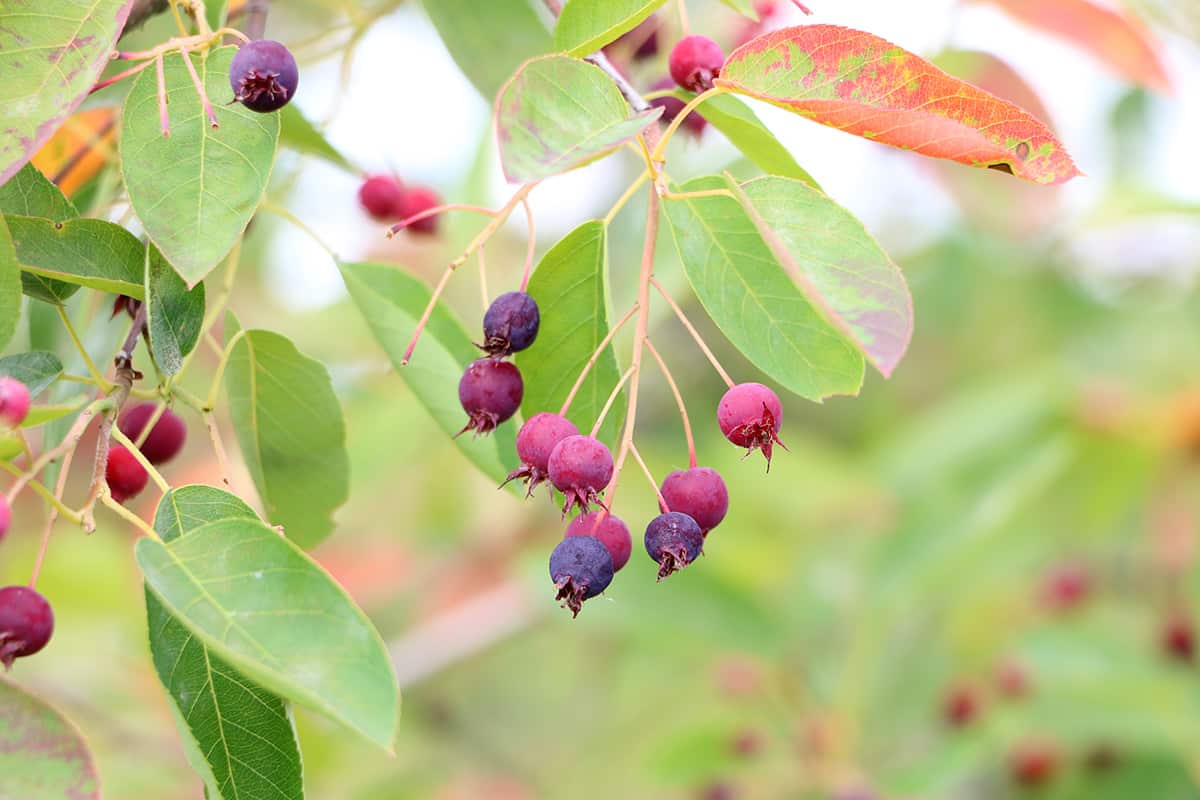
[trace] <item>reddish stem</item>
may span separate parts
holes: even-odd
[[[217,128],[219,127],[214,110],[210,102],[204,87],[191,61],[188,50],[186,46],[180,45],[180,53],[197,91],[200,97],[203,109],[209,120],[212,128]]]
[[[106,87],[114,84],[126,78],[139,73],[149,67],[154,62],[148,61],[137,66],[121,72],[97,83],[88,91],[90,95]]]
[[[808,7],[798,0],[790,0],[794,5],[806,15],[812,15],[813,13]]]
[[[681,394],[666,363],[648,338],[644,344],[660,367],[676,401],[681,417],[688,448],[689,460],[689,466],[694,469],[697,465],[697,460],[695,444],[688,414]]]
[[[163,56],[160,54],[155,58],[157,85],[157,93],[160,115],[160,124],[164,137],[169,136],[170,123],[168,109],[168,100],[165,81]]]
[[[670,509],[655,480],[652,473],[641,456],[635,444],[630,442],[629,450],[640,467],[654,491],[662,513],[669,513]]]
[[[526,215],[528,227],[528,241],[527,250],[522,279],[520,284],[519,291],[525,292],[527,288],[531,275],[533,267],[536,242],[536,231],[534,217],[531,209],[528,203],[527,199],[523,199],[522,204]]]
[[[30,588],[36,588],[37,581],[48,550],[48,546],[53,527],[58,516],[58,509],[51,506],[29,583]],[[75,451],[73,449],[67,451],[64,455],[55,489],[55,496],[61,499],[65,491],[66,483]]]
[[[482,214],[494,218],[498,212],[478,205],[456,204],[446,204],[427,209],[404,219],[389,228],[389,238],[417,221],[449,211],[464,211]]]
[[[633,374],[634,368],[630,367],[621,377],[611,392],[602,408],[590,433],[591,438],[596,438],[606,416],[620,391]]]
[[[564,401],[559,412],[559,416],[566,416],[572,402],[581,387],[589,372],[620,329],[638,310],[636,303],[609,331],[588,360]]]
[[[721,365],[683,311],[670,296],[665,289],[655,278],[651,277],[650,281],[671,307],[682,324],[695,341],[709,361],[727,385],[731,389],[735,383]]]

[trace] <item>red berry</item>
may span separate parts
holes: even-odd
[[[618,571],[628,562],[632,547],[631,536],[625,522],[604,510],[587,512],[577,516],[569,523],[564,537],[591,536],[600,541],[608,550],[612,558],[614,572]]]
[[[371,217],[378,221],[397,219],[401,218],[404,190],[399,180],[391,175],[370,175],[358,189],[358,201]]]
[[[470,419],[458,435],[470,430],[475,431],[477,435],[490,433],[501,423],[512,417],[519,407],[523,396],[523,381],[519,370],[513,363],[487,358],[475,361],[467,367],[459,383],[459,400]]]
[[[185,443],[187,430],[186,425],[181,418],[169,409],[165,409],[139,448],[144,456],[155,466],[168,462],[178,454]],[[118,424],[119,429],[130,439],[137,442],[157,407],[152,403],[144,403],[126,410],[121,414]]]
[[[31,403],[31,395],[25,384],[14,378],[6,376],[0,378],[0,427],[16,428],[26,419]]]
[[[1031,788],[1044,785],[1052,779],[1057,771],[1059,760],[1057,748],[1050,742],[1035,740],[1028,740],[1015,746],[1009,756],[1009,770],[1014,780],[1023,786]]]
[[[149,478],[147,471],[125,447],[115,443],[109,450],[106,471],[106,479],[113,499],[121,503],[139,494],[145,487]]]
[[[664,108],[660,121],[668,125],[676,118],[686,105],[683,101],[672,95],[656,97],[649,101],[651,106]],[[698,138],[707,126],[707,121],[694,109],[687,115],[682,124],[683,128]],[[663,78],[653,84],[652,89],[656,91],[674,88],[675,84],[671,78]]]
[[[943,703],[943,716],[947,724],[957,727],[963,727],[974,721],[981,711],[982,703],[979,691],[975,687],[963,685],[952,689],[945,697]]]
[[[41,650],[50,639],[53,632],[54,618],[50,605],[42,595],[27,586],[8,586],[0,589],[0,662],[7,668],[11,668],[14,659],[31,655]]]
[[[0,492],[0,540],[3,540],[11,525],[12,514],[10,505],[6,495]]]
[[[661,492],[669,510],[685,513],[694,519],[705,535],[719,524],[727,514],[729,498],[724,481],[716,470],[708,467],[694,467],[688,470],[674,471],[667,475],[661,486]]]
[[[443,204],[437,192],[428,187],[418,186],[404,188],[398,217],[403,220]],[[435,214],[418,220],[407,225],[406,229],[418,234],[432,235],[437,232],[439,214]]]
[[[784,446],[778,436],[782,421],[782,408],[779,398],[770,388],[758,383],[743,383],[734,386],[728,390],[719,402],[717,413],[719,425],[726,438],[736,445],[747,448],[748,454],[757,448],[762,450],[769,466],[774,444]]]
[[[599,493],[605,489],[612,477],[614,465],[611,452],[607,446],[591,436],[575,435],[562,439],[552,450],[548,463],[548,473],[553,486],[565,494],[564,515],[574,506],[586,512],[590,503],[599,503]]]
[[[1009,660],[999,666],[995,675],[995,681],[1000,694],[1011,699],[1021,698],[1029,692],[1030,684],[1027,670],[1018,662]]]
[[[1079,564],[1067,564],[1056,568],[1046,576],[1043,582],[1041,594],[1044,606],[1049,610],[1061,612],[1077,608],[1087,600],[1092,588],[1091,574]]]
[[[646,528],[644,543],[648,554],[659,566],[658,577],[659,581],[686,567],[703,553],[704,536],[695,520],[685,514],[673,511],[661,514],[652,520]]]
[[[1190,618],[1182,613],[1177,612],[1171,615],[1164,624],[1161,634],[1161,642],[1163,650],[1168,657],[1181,662],[1191,663],[1195,655],[1195,633],[1194,626]]]
[[[574,423],[559,415],[547,412],[541,412],[525,421],[518,433],[516,439],[517,454],[521,461],[521,467],[509,473],[504,483],[520,478],[528,484],[527,497],[531,495],[534,488],[548,477],[548,463],[550,455],[556,445],[563,439],[580,433]]]
[[[229,79],[236,100],[251,110],[265,113],[277,110],[287,104],[293,97],[298,84],[298,68],[294,58],[286,46],[276,41],[268,40],[257,40],[242,45],[230,63]]]
[[[713,80],[718,76],[725,59],[720,46],[710,38],[699,35],[691,35],[680,40],[672,50],[669,59],[669,70],[672,77],[679,86],[692,92],[701,92],[713,87]]]

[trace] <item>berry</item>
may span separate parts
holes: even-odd
[[[235,95],[234,99],[253,111],[265,113],[279,110],[292,99],[298,84],[298,69],[295,59],[287,48],[279,42],[270,40],[257,40],[242,45],[232,60],[229,73],[230,83]]]
[[[564,515],[575,505],[585,512],[591,503],[599,501],[598,496],[607,486],[612,477],[614,464],[611,452],[603,443],[589,436],[575,435],[564,438],[554,447],[548,460],[548,474],[553,485],[565,494]]]
[[[12,514],[10,505],[6,495],[0,493],[0,540],[3,540],[11,525]]]
[[[16,428],[26,419],[31,403],[31,395],[25,384],[13,377],[0,377],[0,427]]]
[[[145,488],[149,477],[147,471],[125,447],[115,443],[109,450],[106,471],[106,479],[113,499],[120,503],[137,495]]]
[[[982,704],[980,694],[975,687],[963,685],[952,689],[946,696],[943,702],[943,716],[947,724],[956,727],[965,727],[975,720],[981,712]]]
[[[473,429],[477,435],[490,433],[501,423],[512,417],[519,407],[523,396],[523,381],[519,370],[513,363],[487,358],[474,361],[468,366],[459,383],[459,400],[469,417],[468,422],[458,435]]]
[[[1168,618],[1162,629],[1161,636],[1161,646],[1166,655],[1175,660],[1182,662],[1189,663],[1193,661],[1195,653],[1195,634],[1194,627],[1190,619],[1181,613],[1176,613]]]
[[[758,383],[741,383],[730,388],[720,400],[717,411],[719,425],[726,438],[736,445],[747,448],[747,454],[756,449],[761,449],[768,462],[768,471],[774,443],[786,448],[778,436],[782,421],[782,408],[779,398],[770,388]]]
[[[655,98],[649,101],[651,107],[663,107],[663,113],[659,120],[668,125],[676,118],[686,105],[683,101],[672,95]],[[682,127],[698,138],[703,132],[707,125],[707,121],[694,110],[683,120]],[[652,89],[656,91],[674,88],[675,83],[671,78],[667,77],[661,79],[652,85]]]
[[[1091,576],[1087,570],[1078,564],[1067,564],[1057,568],[1046,576],[1042,586],[1041,595],[1044,606],[1051,611],[1062,612],[1077,608],[1087,600],[1092,588]]]
[[[404,190],[399,180],[389,175],[373,175],[367,177],[358,190],[358,201],[371,217],[378,221],[383,221],[399,218],[403,202]]]
[[[1009,770],[1014,780],[1023,786],[1032,788],[1044,785],[1052,779],[1058,768],[1059,760],[1057,749],[1050,742],[1030,740],[1015,745],[1009,756]]]
[[[669,509],[686,514],[694,519],[705,536],[723,520],[728,510],[728,494],[724,481],[716,470],[708,467],[694,467],[687,470],[674,471],[667,475],[661,486],[661,493]]]
[[[526,349],[535,341],[538,332],[540,320],[538,305],[531,296],[523,292],[509,292],[499,296],[492,303],[485,314],[483,322],[484,343],[479,347],[494,357],[503,357]]]
[[[606,511],[591,511],[577,516],[569,523],[565,533],[565,537],[589,536],[597,539],[608,549],[613,562],[613,571],[617,572],[628,562],[632,548],[631,536],[627,526],[622,520]]]
[[[700,92],[713,88],[713,80],[718,76],[725,59],[720,46],[710,38],[699,35],[690,35],[680,40],[672,49],[669,59],[669,70],[672,77],[679,86],[692,92]]]
[[[525,421],[518,433],[516,439],[517,454],[521,461],[521,467],[509,473],[503,485],[515,479],[522,478],[528,485],[527,498],[531,495],[534,488],[548,477],[548,463],[550,455],[556,445],[563,439],[569,436],[578,435],[578,429],[571,421],[557,414],[541,412]]]
[[[565,539],[557,545],[550,557],[549,564],[550,575],[557,589],[556,599],[572,611],[573,616],[577,616],[584,601],[603,592],[611,582],[614,572],[613,560],[608,550],[598,539],[588,536],[578,536]]]
[[[406,187],[403,194],[398,217],[403,220],[438,206],[442,204],[441,198],[432,188],[417,186],[415,187]],[[431,235],[437,232],[439,215],[434,214],[411,223],[405,228],[415,233]]]
[[[645,537],[645,547],[651,558],[659,564],[658,579],[660,581],[674,572],[683,569],[691,563],[702,553],[704,538],[702,531],[694,519],[686,514],[672,511],[661,514],[652,520],[646,528]]]
[[[16,658],[28,656],[38,652],[47,644],[53,632],[54,618],[50,605],[44,597],[33,589],[25,586],[8,586],[0,589],[0,662],[9,669]]]
[[[139,448],[144,456],[155,466],[168,462],[178,454],[185,443],[187,430],[182,418],[166,408]],[[118,422],[119,429],[131,440],[137,442],[156,409],[156,405],[152,403],[145,403],[126,410],[122,413]]]

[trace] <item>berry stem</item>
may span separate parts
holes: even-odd
[[[791,0],[792,3],[802,12],[806,15],[812,15],[813,13],[808,7],[798,0]]]
[[[606,215],[603,220],[606,226],[610,225],[620,211],[650,177],[650,172],[647,170],[642,172],[617,200]]]
[[[653,489],[662,513],[669,513],[670,509],[665,500],[651,472],[642,457],[635,444],[631,442],[629,450]]]
[[[412,215],[391,226],[388,233],[389,238],[414,223],[427,218],[451,211],[460,211],[474,213],[494,218],[501,212],[483,206],[466,204],[443,204],[422,211]]]
[[[27,486],[45,500],[51,508],[53,513],[62,513],[74,521],[78,522],[78,515],[63,503],[60,498],[53,493],[43,484],[39,481],[30,479]],[[23,475],[22,470],[8,462],[0,461],[0,468],[18,477]]]
[[[479,282],[482,308],[485,314],[490,305],[486,269],[486,259],[485,254],[486,246],[481,245],[478,252]]]
[[[648,337],[645,342],[646,347],[661,369],[676,401],[681,417],[688,448],[689,460],[689,467],[693,468],[697,467],[697,460],[695,444],[689,418],[683,398],[673,377],[665,362]]]
[[[114,425],[111,429],[111,437],[126,448],[139,464],[146,470],[150,477],[163,494],[169,493],[171,487],[161,474],[142,453],[139,447]]]
[[[223,375],[234,347],[245,336],[245,329],[238,331],[227,343],[223,349],[207,396],[202,409],[203,412],[208,412],[215,408],[217,397],[223,379]]]
[[[622,326],[630,319],[638,309],[636,303],[609,331],[593,353],[583,368],[560,408],[559,415],[565,417],[574,398],[582,386],[585,379],[591,369],[608,346]]]
[[[191,60],[187,45],[180,45],[179,51],[200,98],[202,106],[212,128],[218,128],[219,126],[214,110],[210,102],[202,82],[199,77]],[[686,110],[681,115],[686,112]]]
[[[169,136],[170,130],[170,124],[168,108],[168,99],[166,89],[164,70],[164,60],[161,53],[155,57],[154,61],[156,69],[157,89],[157,95],[160,117],[160,126],[164,137]]]
[[[154,411],[144,424],[134,444],[139,449],[143,446],[153,429],[157,424],[167,409],[167,404],[164,402],[159,402]]]
[[[671,307],[682,324],[695,341],[714,368],[730,389],[736,384],[721,365],[683,311],[670,296],[658,280],[651,276],[650,281]]]
[[[633,373],[633,367],[630,367],[621,377],[610,393],[596,420],[594,425],[589,434],[592,438],[596,437],[602,425],[604,420],[624,385],[629,380]]]
[[[106,485],[99,495],[99,501],[119,516],[137,527],[148,536],[156,540],[161,541],[159,536],[152,526],[137,515],[112,498],[110,491]]]
[[[213,448],[217,463],[218,471],[222,481],[227,487],[232,485],[228,469],[226,454],[214,414],[210,411],[202,412],[202,414]]]
[[[729,91],[718,86],[707,90],[695,97],[684,106],[668,126],[652,153],[653,161],[661,164],[664,160],[665,148],[679,127],[693,110],[707,99]]]
[[[93,381],[102,391],[107,392],[112,391],[112,385],[104,378],[83,344],[63,305],[56,305],[55,308],[76,349],[80,355]]]
[[[276,215],[290,223],[306,234],[324,250],[335,262],[339,261],[338,257],[329,245],[309,226],[288,209],[273,203],[268,202],[262,204],[262,209]]]
[[[690,22],[688,12],[686,6],[686,0],[678,0],[677,4],[681,30],[681,37],[687,37],[690,33]]]
[[[185,37],[189,35],[187,27],[179,10],[179,0],[169,0],[170,9],[180,35]]]
[[[35,588],[47,551],[52,530],[60,511],[76,524],[82,524],[82,519],[80,515],[62,506],[61,499],[65,491],[68,476],[75,452],[71,450],[64,455],[63,460],[56,484],[54,496],[59,505],[53,505],[48,514],[34,567],[32,571],[29,586]]]
[[[521,202],[526,215],[528,230],[528,240],[526,256],[522,278],[519,288],[520,293],[526,291],[533,270],[536,241],[536,232],[534,216],[527,199],[523,198]]]
[[[96,83],[89,91],[89,95],[94,93],[106,87],[139,73],[152,65],[153,62],[148,61],[131,68]]]
[[[45,451],[14,483],[8,491],[7,498],[11,504],[23,488],[48,464],[74,450],[95,415],[111,406],[111,400],[106,397],[94,401],[82,411],[61,443],[53,449]]]

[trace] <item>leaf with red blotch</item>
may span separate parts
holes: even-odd
[[[991,3],[1023,23],[1074,44],[1092,55],[1122,77],[1132,82],[1153,90],[1169,93],[1171,89],[1170,79],[1158,53],[1162,48],[1149,30],[1138,20],[1129,14],[1100,6],[1088,0],[976,0]]]
[[[994,168],[1038,184],[1058,184],[1081,174],[1051,129],[1023,109],[943,72],[929,62],[875,35],[838,26],[813,25],[780,29],[757,38],[731,53],[715,83],[720,87],[770,102],[820,123],[891,146],[972,166]]]

